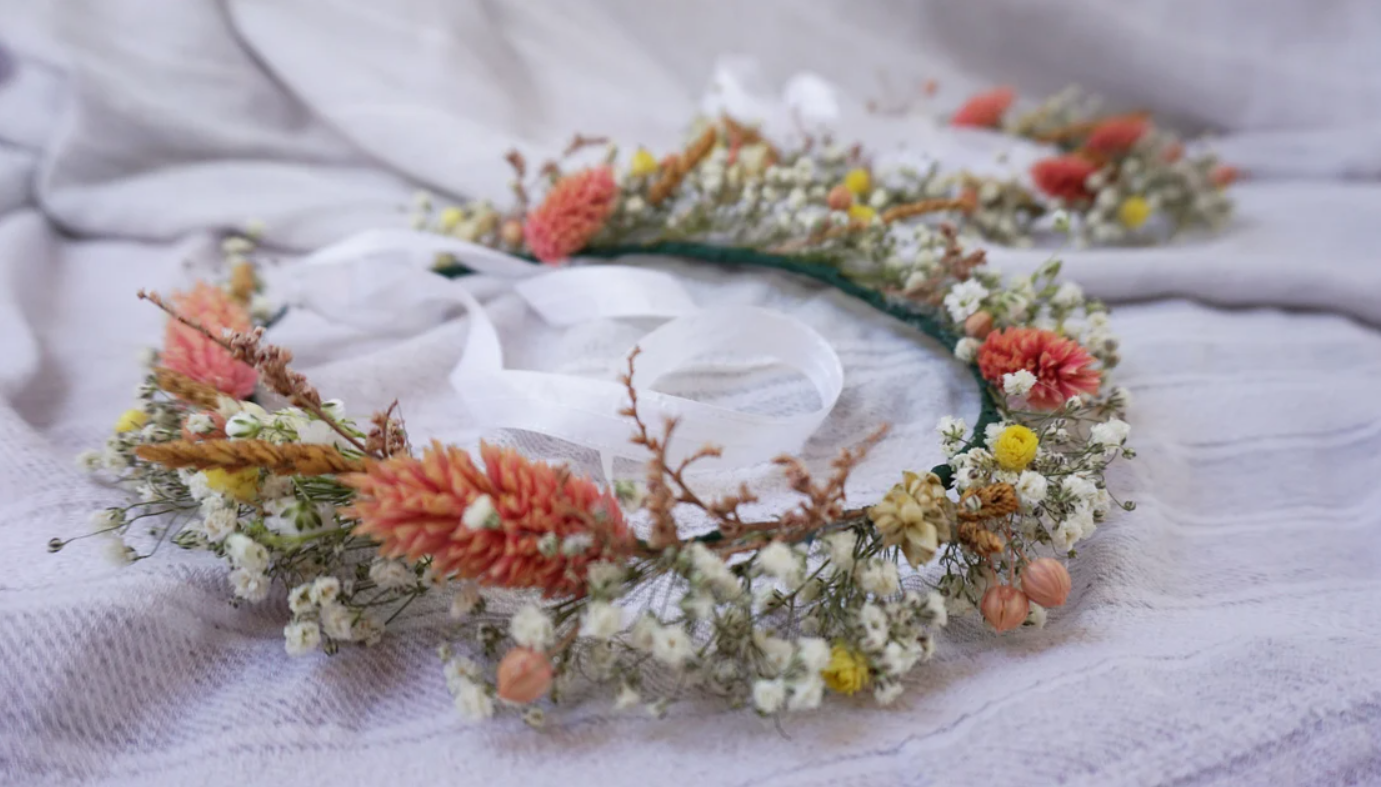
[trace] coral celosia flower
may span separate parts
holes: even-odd
[[[1128,152],[1147,131],[1149,124],[1146,119],[1135,116],[1124,116],[1106,119],[1095,126],[1085,142],[1084,147],[1102,154],[1114,156]]]
[[[1050,331],[1032,328],[1010,328],[991,332],[977,351],[976,359],[983,377],[993,384],[1000,385],[1004,375],[1025,369],[1036,377],[1037,381],[1027,396],[1028,404],[1038,409],[1057,409],[1069,399],[1081,393],[1096,394],[1100,386],[1101,374],[1094,366],[1095,360],[1079,343]]]
[[[1068,155],[1042,159],[1032,166],[1031,175],[1037,187],[1051,196],[1073,201],[1089,197],[1085,182],[1096,170],[1096,166],[1091,162],[1078,156]]]
[[[539,260],[549,263],[559,262],[580,251],[603,226],[614,206],[617,190],[612,171],[607,167],[595,167],[566,176],[555,183],[539,206],[528,213],[524,228],[525,237],[532,252]]]
[[[527,460],[515,451],[481,443],[482,470],[465,451],[434,441],[421,457],[398,456],[369,464],[366,472],[342,476],[342,481],[358,490],[357,500],[345,513],[360,520],[354,531],[378,539],[382,555],[417,560],[430,555],[434,572],[441,575],[453,573],[488,585],[513,588],[541,588],[547,596],[582,594],[589,563],[606,558],[616,558],[631,545],[631,537],[616,500],[588,479],[571,476],[566,470]]]
[[[1004,86],[973,96],[955,112],[951,119],[951,125],[977,127],[995,127],[1000,125],[1002,117],[1015,99],[1016,93],[1012,88]]]
[[[171,319],[166,327],[162,363],[167,368],[237,399],[243,399],[252,394],[258,375],[253,367],[234,359],[227,350],[197,331]],[[242,332],[252,328],[247,310],[221,289],[205,283],[198,283],[190,292],[173,294],[172,306],[181,316],[199,323],[217,337],[226,329]]]

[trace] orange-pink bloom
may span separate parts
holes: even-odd
[[[528,213],[524,226],[524,236],[533,255],[543,262],[554,263],[564,260],[584,248],[603,226],[612,211],[618,191],[611,168],[601,166],[580,171],[563,177],[554,184],[540,205]]]
[[[550,690],[553,673],[551,662],[545,654],[526,648],[513,648],[503,657],[497,669],[497,694],[501,699],[517,704],[527,704],[535,701],[543,696]]]
[[[165,332],[164,348],[161,361],[164,366],[194,380],[212,386],[222,393],[243,400],[252,393],[258,376],[253,367],[234,359],[228,351],[201,333],[175,320],[169,320]],[[199,323],[217,337],[226,329],[243,332],[251,328],[250,318],[245,308],[219,288],[200,281],[190,292],[173,294],[172,306],[181,316]]]
[[[377,539],[382,555],[415,561],[430,556],[435,573],[478,580],[481,584],[512,588],[540,588],[548,597],[583,594],[588,564],[601,559],[616,559],[631,547],[631,536],[616,500],[590,480],[570,475],[566,470],[524,458],[515,451],[480,443],[484,468],[477,467],[467,452],[434,441],[419,458],[401,455],[369,464],[365,472],[341,477],[359,493],[346,514],[360,520],[354,531]],[[467,508],[476,504],[493,506],[491,522],[463,523]]]
[[[1095,126],[1084,143],[1085,148],[1104,155],[1117,156],[1128,152],[1144,135],[1150,126],[1147,120],[1136,115],[1107,118]]]
[[[1096,394],[1100,387],[1101,373],[1094,367],[1095,359],[1077,342],[1047,330],[1031,328],[1008,328],[990,333],[977,351],[976,358],[982,376],[994,385],[1001,386],[1004,374],[1025,370],[1036,376],[1036,382],[1027,396],[1028,403],[1036,409],[1057,409],[1070,398],[1082,393]]]
[[[1003,86],[973,96],[955,112],[950,121],[953,126],[984,127],[995,127],[1001,124],[1002,117],[1016,98],[1014,88]]]
[[[1037,187],[1050,196],[1075,201],[1089,197],[1089,193],[1085,184],[1088,177],[1096,171],[1096,166],[1091,162],[1074,154],[1041,159],[1032,166],[1031,175]]]
[[[1237,168],[1230,165],[1216,165],[1210,173],[1211,182],[1216,186],[1220,188],[1224,188],[1232,184],[1239,178],[1241,173]]]

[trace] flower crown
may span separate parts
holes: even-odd
[[[672,460],[677,423],[648,424],[640,407],[635,349],[624,374],[630,440],[648,454],[646,480],[605,483],[484,443],[477,454],[436,442],[416,447],[393,406],[358,422],[291,368],[292,354],[263,339],[267,315],[253,235],[227,240],[229,279],[165,298],[140,292],[171,316],[136,406],[121,416],[104,450],[82,455],[85,466],[115,476],[137,499],[96,513],[96,530],[121,560],[144,560],[164,541],[226,559],[235,599],[257,604],[276,591],[287,594],[286,650],[293,656],[375,642],[419,597],[449,594],[455,630],[439,650],[456,707],[472,720],[515,708],[531,725],[583,683],[609,685],[616,707],[645,706],[656,715],[681,697],[708,692],[767,716],[817,707],[826,691],[849,695],[868,690],[884,705],[903,693],[905,676],[930,656],[948,616],[976,609],[995,632],[1039,625],[1070,596],[1071,579],[1064,563],[1116,506],[1103,473],[1127,449],[1127,393],[1109,382],[1119,358],[1104,306],[1058,278],[1058,261],[1006,280],[959,240],[961,231],[991,226],[988,210],[1009,210],[1014,185],[870,170],[861,151],[843,152],[811,138],[794,151],[776,147],[747,125],[725,118],[701,124],[685,149],[659,159],[644,151],[568,173],[552,162],[530,178],[524,160],[514,153],[516,206],[504,212],[483,202],[438,210],[420,204],[416,226],[556,264],[569,258],[663,253],[711,263],[774,267],[827,283],[938,340],[970,368],[983,396],[977,424],[946,416],[937,427],[946,461],[931,470],[905,469],[884,497],[855,505],[844,496],[850,474],[882,432],[839,454],[823,478],[791,455],[776,459],[800,505],[761,521],[745,514],[753,489],[711,499],[696,491],[692,470],[718,452],[714,445]],[[1151,146],[1144,128],[1102,166],[1123,174]],[[712,532],[689,535],[687,513],[714,521]],[[134,523],[154,524],[151,549],[136,536]],[[468,271],[448,257],[436,269],[451,277]],[[1078,149],[1103,150],[1096,128]],[[931,226],[922,219],[938,212],[955,222]],[[604,142],[578,137],[572,151]]]

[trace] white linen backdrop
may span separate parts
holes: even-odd
[[[1371,141],[1381,119],[1381,54],[1374,2],[1136,2],[828,3],[460,2],[31,2],[2,0],[0,42],[14,62],[0,96],[0,781],[9,784],[650,784],[1320,784],[1381,782],[1381,532],[1381,396],[1381,267],[1375,258],[1381,156]],[[1002,79],[1037,94],[1074,80],[1131,104],[1227,132],[1219,148],[1260,177],[1237,188],[1241,216],[1223,236],[1162,249],[1070,253],[1066,270],[1092,293],[1116,301],[1138,458],[1113,474],[1113,491],[1140,504],[1081,547],[1070,602],[1043,628],[993,638],[971,621],[954,624],[910,693],[893,709],[846,701],[787,721],[783,735],[751,714],[687,702],[660,723],[612,714],[594,699],[536,733],[512,718],[469,728],[450,706],[434,651],[445,611],[426,609],[374,649],[290,660],[283,651],[284,604],[232,610],[222,569],[206,556],[170,552],[125,569],[106,565],[90,541],[47,556],[48,539],[84,531],[88,514],[118,496],[74,470],[73,455],[101,441],[139,378],[135,351],[158,340],[162,317],[131,293],[186,283],[187,267],[212,258],[216,233],[255,217],[267,222],[269,243],[289,257],[369,227],[402,225],[401,207],[418,185],[453,194],[503,196],[502,152],[513,144],[541,156],[578,129],[662,148],[674,144],[723,52],[753,53],[769,90],[804,68],[831,79],[854,104],[877,94],[880,70],[897,90],[934,76],[951,105],[969,89]],[[894,430],[853,480],[856,500],[878,495],[905,469],[938,461],[932,426],[940,415],[977,409],[970,381],[942,349],[836,295],[787,277],[666,261],[701,304],[756,303],[794,314],[829,338],[845,363],[845,393],[805,453],[817,465],[885,420]],[[295,312],[276,331],[322,388],[362,414],[400,396],[415,439],[502,440],[596,471],[590,453],[526,435],[488,431],[465,414],[445,382],[467,327],[463,317],[410,337],[367,337]],[[490,303],[514,366],[607,377],[648,325],[610,320],[556,333],[507,296]],[[768,367],[713,368],[672,381],[676,392],[765,413],[800,405],[801,386]],[[1035,263],[1040,254],[993,251],[1009,271]],[[771,471],[756,467],[740,475],[770,483]],[[778,483],[765,504],[788,500]]]

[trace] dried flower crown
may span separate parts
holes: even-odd
[[[231,238],[229,282],[169,299],[141,293],[171,315],[164,350],[104,450],[82,456],[87,467],[113,475],[138,494],[134,503],[97,512],[96,529],[124,561],[151,555],[135,549],[133,522],[155,521],[157,541],[214,553],[228,561],[235,598],[260,603],[277,587],[288,595],[287,651],[297,655],[375,641],[420,596],[449,593],[457,636],[441,648],[448,686],[461,713],[477,720],[509,707],[539,725],[546,704],[574,694],[583,683],[612,685],[616,707],[646,706],[656,714],[691,692],[709,692],[768,715],[817,707],[826,691],[848,695],[867,689],[884,705],[903,693],[903,678],[930,655],[949,615],[976,609],[996,632],[1045,623],[1047,609],[1065,604],[1072,584],[1064,563],[1115,507],[1103,473],[1117,457],[1128,457],[1127,392],[1108,383],[1119,356],[1103,305],[1057,278],[1058,262],[1007,280],[961,243],[957,227],[922,223],[935,212],[982,230],[983,186],[955,180],[956,193],[936,193],[934,176],[892,179],[809,139],[799,150],[780,149],[746,126],[728,118],[702,124],[684,149],[659,160],[645,151],[568,173],[552,162],[532,177],[515,153],[517,205],[508,212],[480,203],[434,211],[421,204],[417,225],[549,262],[650,252],[791,271],[837,288],[939,340],[970,368],[982,391],[983,408],[975,427],[948,416],[937,427],[946,461],[930,471],[909,472],[879,500],[853,507],[844,499],[847,477],[882,431],[841,453],[823,479],[792,456],[776,460],[801,504],[762,522],[742,513],[756,499],[751,488],[714,500],[698,494],[688,473],[714,446],[674,462],[667,455],[677,424],[648,425],[640,414],[633,353],[625,376],[632,441],[650,455],[646,479],[604,485],[510,450],[482,444],[478,455],[437,443],[416,449],[394,407],[359,424],[291,368],[292,354],[263,339],[264,303],[256,284],[253,239]],[[1082,145],[1138,148],[1146,132],[1101,126]],[[540,592],[511,615],[487,610],[490,593]],[[689,509],[714,521],[716,530],[692,538],[677,519]],[[640,608],[631,600],[656,583],[665,604]],[[249,396],[256,386],[285,400],[272,412]],[[993,119],[992,105],[962,110],[957,119]],[[438,272],[461,276],[464,267],[442,259]],[[629,523],[634,512],[649,524],[642,538]],[[645,680],[654,671],[672,671],[678,681]],[[578,137],[573,149],[604,143]],[[1067,172],[1050,181],[1077,185]]]

